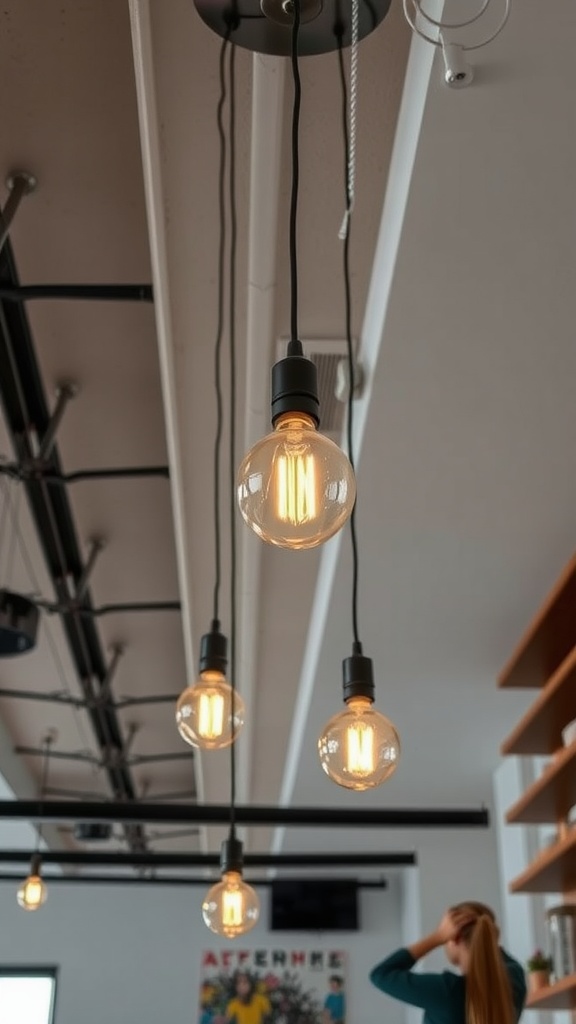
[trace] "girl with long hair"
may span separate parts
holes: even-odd
[[[445,913],[436,931],[407,948],[397,950],[373,969],[369,978],[377,988],[400,1001],[422,1008],[424,1012],[423,1024],[517,1024],[526,999],[526,986],[523,967],[499,946],[499,931],[493,910],[481,903],[468,901],[454,906]],[[411,970],[417,961],[439,946],[444,946],[448,961],[460,970],[460,974],[449,971],[434,974],[418,973]]]

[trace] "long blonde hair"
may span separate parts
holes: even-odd
[[[512,995],[511,983],[499,949],[499,931],[493,910],[480,903],[469,901],[452,908],[453,911],[470,912],[474,919],[462,929],[459,937],[469,948],[469,964],[466,976],[466,1016],[467,1024],[515,1024],[516,1016]]]

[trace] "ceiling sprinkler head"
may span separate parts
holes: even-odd
[[[464,49],[460,44],[448,43],[441,37],[441,43],[444,62],[444,79],[447,85],[452,88],[464,88],[471,84],[473,77],[473,68],[466,62]]]

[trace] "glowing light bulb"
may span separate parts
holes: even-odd
[[[222,880],[209,890],[202,904],[203,919],[208,927],[217,934],[232,938],[245,934],[253,928],[258,921],[260,908],[258,895],[253,888],[243,881],[241,871],[231,870],[223,872]]]
[[[231,744],[244,723],[245,717],[245,707],[244,702],[238,693],[234,692],[234,714],[232,718],[232,688],[221,671],[214,670],[202,671],[195,685],[184,690],[176,704],[176,721],[178,730],[182,738],[192,746],[208,750],[225,748]]]
[[[343,787],[359,791],[379,786],[395,772],[400,758],[400,740],[395,728],[388,718],[375,709],[370,698],[363,696],[352,696],[346,702],[346,708],[331,718],[326,725],[318,742],[319,757],[323,769],[332,780]]]
[[[245,521],[261,539],[273,545],[294,549],[305,549],[321,545],[342,528],[352,512],[356,495],[356,487],[353,469],[344,452],[331,440],[318,432],[313,417],[301,412],[287,412],[277,418],[274,431],[256,444],[245,457],[239,469],[237,492],[240,511]]]
[[[17,901],[20,907],[28,911],[34,911],[40,908],[46,901],[48,894],[48,889],[46,885],[39,874],[30,874],[17,890]]]

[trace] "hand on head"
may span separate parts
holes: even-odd
[[[437,930],[438,937],[442,944],[452,941],[457,941],[463,930],[475,922],[477,915],[470,909],[450,909],[445,912],[441,920]]]

